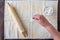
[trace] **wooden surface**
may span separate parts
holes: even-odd
[[[2,0],[0,0],[0,40],[3,40],[4,36],[4,1]]]
[[[60,0],[58,2],[58,30],[60,33]]]
[[[2,0],[0,0],[0,40],[3,40],[4,38],[4,30],[3,32],[4,26],[4,1]],[[60,24],[59,26],[60,22],[60,10],[59,12],[60,8],[60,2],[59,0],[58,11],[58,31],[60,31]],[[47,38],[47,40],[48,40],[48,39]]]

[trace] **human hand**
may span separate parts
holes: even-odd
[[[54,25],[51,25],[48,21],[43,15],[37,14],[32,17],[32,18],[40,24],[44,26],[51,34],[53,36],[54,40],[60,40],[60,35],[59,37],[60,33],[52,26]]]
[[[45,27],[50,25],[50,24],[46,18],[42,15],[38,14],[37,14],[32,17],[35,21],[36,21],[43,26],[45,26]]]

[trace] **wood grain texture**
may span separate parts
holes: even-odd
[[[60,0],[58,2],[58,30],[60,33]]]
[[[0,0],[0,40],[3,40],[4,38],[4,1],[2,0]]]

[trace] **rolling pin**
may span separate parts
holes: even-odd
[[[18,26],[20,33],[22,33],[22,34],[25,38],[27,35],[27,33],[21,21],[19,16],[18,15],[17,11],[16,10],[13,6],[8,3],[8,9],[14,21]]]

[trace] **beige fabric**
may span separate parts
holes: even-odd
[[[36,22],[35,21],[31,22],[30,21],[31,17],[35,14],[37,13],[41,14],[43,11],[43,1],[37,0],[31,1],[33,0],[29,1],[31,0],[21,0],[19,1],[5,1],[5,9],[4,18],[5,16],[4,21],[4,34],[5,34],[4,38],[7,39],[11,39],[9,38],[13,39],[12,38],[18,39],[22,39],[23,38],[25,39],[30,38],[28,39],[32,38],[35,39],[33,38],[37,39],[37,38],[41,39],[44,38],[42,39],[48,38],[52,38],[49,32],[44,28]],[[8,9],[7,4],[8,2],[16,8],[20,17],[21,17],[21,19],[28,33],[28,36],[25,38],[23,37],[21,33],[19,32],[16,24],[12,18],[12,17],[9,12]],[[44,15],[49,21],[52,25],[53,23],[53,25],[57,30],[57,5],[58,1],[46,1],[46,5],[51,6],[53,7],[54,11],[54,13],[52,15],[48,16]]]

